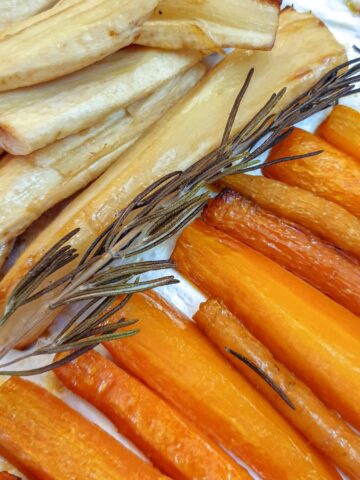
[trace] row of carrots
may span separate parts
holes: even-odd
[[[186,228],[178,240],[173,256],[180,271],[210,298],[200,307],[192,322],[153,293],[134,295],[121,311],[121,316],[140,319],[140,332],[137,336],[104,345],[112,356],[112,361],[93,351],[56,370],[56,374],[65,386],[95,406],[152,461],[153,466],[141,460],[106,433],[39,386],[19,378],[11,378],[0,387],[0,453],[32,479],[115,479],[234,480],[252,478],[219,445],[243,460],[264,479],[340,479],[334,465],[339,467],[353,479],[360,479],[360,436],[345,423],[360,429],[360,213],[360,160],[356,155],[360,150],[360,113],[338,106],[315,135],[297,129],[271,152],[271,159],[322,149],[320,156],[264,168],[266,178],[240,175],[223,179],[226,190],[213,200],[200,218]]]

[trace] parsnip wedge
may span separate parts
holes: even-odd
[[[133,42],[139,32],[140,26],[157,5],[158,0],[61,0],[53,8],[15,24],[4,30],[0,34],[0,55],[1,61],[0,84],[0,91],[10,90],[20,87],[32,85],[57,78],[78,70],[98,61]]]
[[[161,0],[151,17],[144,23],[139,37],[135,42],[139,44],[170,49],[190,48],[208,50],[215,50],[225,47],[247,48],[267,50],[273,46],[278,25],[280,7],[281,1],[275,0],[187,0]]]
[[[219,64],[184,99],[165,115],[130,149],[117,160],[114,165],[62,212],[35,240],[25,251],[0,284],[1,312],[12,289],[37,260],[64,235],[77,227],[81,227],[80,232],[71,241],[81,254],[98,234],[112,222],[116,213],[153,181],[172,171],[186,168],[219,145],[223,134],[223,130],[235,99],[250,69],[255,66],[254,77],[245,96],[234,126],[234,132],[239,131],[259,110],[274,92],[286,86],[287,90],[278,108],[283,107],[314,84],[324,73],[345,60],[344,50],[323,24],[315,17],[307,13],[301,14],[288,9],[281,14],[280,29],[273,51],[267,52],[235,51]],[[52,321],[56,312],[47,309],[50,295],[19,309],[0,330],[0,355],[15,345],[25,346],[43,332]]]
[[[56,141],[94,125],[110,114],[148,95],[166,81],[197,63],[201,58],[200,53],[187,51],[169,52],[141,47],[128,47],[83,70],[47,83],[0,94],[0,147],[15,155],[27,155]]]
[[[0,30],[1,30],[7,27],[11,24],[15,22],[23,20],[49,8],[55,5],[58,0],[2,0],[0,10]]]
[[[156,121],[189,90],[198,82],[205,72],[205,66],[201,63],[170,80],[149,96],[131,105],[126,109],[121,109],[110,115],[92,128],[66,138],[25,157],[6,156],[0,163],[0,241],[8,242],[17,236],[44,212],[57,203],[83,188],[102,173]]]
[[[13,242],[0,241],[0,279],[2,275],[1,272],[1,268],[8,257],[11,251],[13,246]]]

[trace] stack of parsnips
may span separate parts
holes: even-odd
[[[242,129],[277,90],[288,88],[277,109],[285,106],[316,83],[327,71],[345,61],[344,51],[321,22],[310,14],[300,14],[290,9],[283,11],[274,47],[268,52],[234,51],[207,74],[201,60],[203,52],[229,46],[269,50],[274,43],[279,9],[279,1],[234,0],[193,2],[172,0],[154,1],[62,0],[44,12],[8,26],[0,34],[0,53],[5,65],[0,74],[0,138],[2,147],[10,153],[0,161],[1,202],[3,206],[0,230],[0,253],[7,250],[16,236],[48,208],[99,178],[70,203],[29,246],[0,283],[0,308],[4,308],[14,286],[58,239],[79,226],[80,232],[70,240],[80,255],[138,193],[164,175],[193,164],[219,145],[231,107],[251,67],[256,70],[243,102],[243,114],[236,119],[234,133]],[[126,319],[140,318],[140,334],[134,338],[106,345],[121,368],[94,351],[55,372],[66,386],[95,405],[152,461],[154,467],[139,460],[117,442],[43,389],[23,380],[11,379],[0,387],[0,452],[33,479],[158,479],[190,480],[249,479],[250,475],[219,447],[224,446],[267,480],[339,479],[336,470],[215,350],[196,327],[156,296],[150,294],[133,297],[122,312]],[[54,292],[18,310],[0,329],[1,355],[13,347],[25,347],[46,330],[57,314],[47,308]],[[156,50],[147,46],[169,49],[194,48],[188,51]],[[351,431],[342,429],[351,441]]]

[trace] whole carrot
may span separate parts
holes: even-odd
[[[273,406],[289,420],[310,442],[327,456],[346,473],[354,479],[360,479],[360,437],[335,413],[326,407],[308,387],[298,379],[282,364],[276,361],[270,351],[250,333],[248,329],[222,304],[215,300],[209,300],[201,305],[194,318],[206,335],[217,345],[220,350],[231,362],[269,401]],[[248,361],[276,387],[280,389],[280,394],[285,394],[290,403],[290,405],[258,374],[228,351],[236,352]]]
[[[265,176],[282,181],[290,185],[301,187],[339,204],[356,216],[360,218],[360,163],[354,158],[335,148],[323,139],[296,127],[293,132],[271,150],[268,161],[309,152],[322,151],[319,156],[275,164],[264,168],[263,172]]]
[[[138,377],[196,424],[214,440],[242,459],[265,480],[321,480],[338,478],[336,472],[326,463],[243,377],[237,373],[211,344],[193,323],[155,294],[134,295],[121,311],[121,315],[127,318],[139,318],[140,333],[132,338],[106,344],[115,361]]]
[[[360,160],[360,113],[354,109],[343,105],[337,105],[319,127],[316,133],[328,142],[340,150]]]
[[[360,220],[338,204],[318,196],[304,189],[288,185],[282,182],[260,176],[253,176],[242,174],[224,177],[221,184],[234,190],[257,203],[262,207],[284,218],[297,223],[309,229],[322,238],[344,250],[354,254],[360,259]]]
[[[106,480],[163,480],[167,478],[154,468],[137,457],[109,435],[42,388],[30,382],[13,377],[0,387],[0,453],[27,475],[38,480]]]
[[[209,296],[222,300],[232,313],[241,318],[252,334],[268,347],[273,354],[311,388],[324,402],[327,406],[336,410],[355,427],[360,428],[360,322],[358,317],[294,275],[256,251],[201,221],[197,220],[184,230],[177,243],[173,256],[179,270]]]
[[[55,373],[65,386],[91,403],[106,415],[125,436],[150,458],[156,467],[176,480],[251,480],[249,474],[190,422],[155,393],[135,378],[96,352],[90,352],[76,360],[57,369]]]
[[[206,222],[248,245],[268,257],[314,286],[356,314],[360,316],[360,261],[355,257],[345,253],[311,233],[310,231],[292,222],[283,219],[274,214],[263,209],[253,202],[230,190],[224,190],[222,194],[213,200],[206,209],[203,216]]]

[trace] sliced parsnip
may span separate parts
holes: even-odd
[[[2,0],[0,8],[0,30],[4,29],[13,23],[19,21],[23,20],[49,8],[55,5],[58,0]]]
[[[274,0],[205,0],[201,1],[195,0],[161,0],[150,19],[145,22],[136,43],[170,49],[189,48],[212,50],[224,47],[229,47],[259,49],[270,49],[273,45],[279,21],[280,1]]]
[[[10,90],[20,87],[32,85],[57,78],[78,70],[98,61],[133,42],[139,31],[140,26],[157,5],[157,0],[61,0],[53,8],[15,24],[4,30],[0,34],[0,55],[1,61],[0,84],[0,91]]]
[[[102,173],[156,121],[188,91],[198,82],[205,72],[205,66],[201,63],[176,76],[146,98],[137,102],[125,109],[120,109],[92,128],[66,138],[25,157],[6,156],[0,163],[0,241],[8,242],[20,234],[43,213],[57,203],[84,187]]]
[[[0,94],[0,147],[15,155],[27,155],[56,141],[95,125],[109,114],[146,96],[159,87],[164,82],[195,64],[202,58],[198,52],[169,52],[141,47],[128,47],[83,70],[47,83]]]
[[[35,240],[26,250],[0,284],[0,310],[2,310],[12,289],[37,260],[64,235],[76,227],[81,227],[80,232],[71,241],[81,254],[98,234],[112,222],[117,212],[153,181],[172,171],[186,168],[219,145],[227,119],[235,99],[250,69],[255,67],[255,74],[244,99],[234,126],[234,132],[239,131],[259,110],[274,92],[286,86],[287,90],[278,108],[283,107],[314,84],[324,74],[336,65],[343,62],[345,57],[343,49],[324,25],[313,15],[287,9],[282,13],[279,32],[274,48],[269,52],[234,51],[203,79],[201,83],[155,125],[104,174],[63,211]],[[0,330],[0,355],[15,345],[25,346],[43,332],[52,321],[56,313],[47,308],[51,296],[47,296],[20,309]]]

